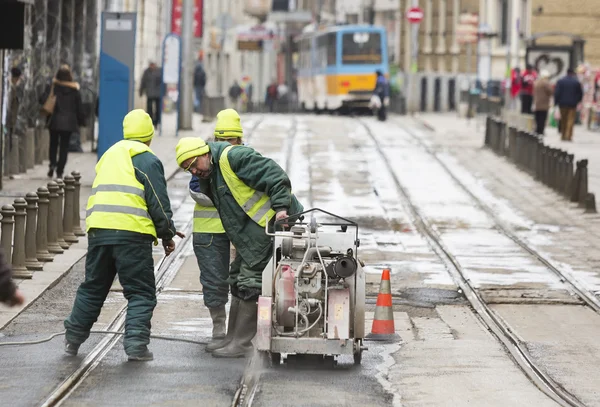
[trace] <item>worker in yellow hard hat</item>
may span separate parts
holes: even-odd
[[[262,291],[262,272],[272,257],[273,249],[271,238],[265,233],[265,226],[274,222],[302,212],[303,208],[291,191],[291,183],[285,171],[274,161],[263,156],[248,146],[234,146],[224,142],[206,142],[200,138],[188,137],[180,140],[176,147],[176,159],[179,166],[199,179],[199,190],[209,197],[217,210],[226,234],[236,249],[236,258],[231,264],[228,282],[231,288],[232,298],[228,329],[225,339],[211,346],[213,357],[244,357],[252,348],[251,341],[256,334],[257,326],[257,300]],[[237,126],[229,126],[236,120],[222,120],[223,136],[228,131],[236,131]]]
[[[209,310],[213,324],[212,333],[212,341],[207,345],[206,350],[210,351],[214,350],[214,346],[224,338],[226,333],[226,311],[225,306],[228,300],[229,288],[227,281],[229,274],[230,252],[230,241],[226,233],[218,213],[210,197],[200,191],[200,185],[198,177],[192,176],[190,183],[190,193],[196,204],[194,210],[193,245],[194,250],[200,270],[200,279],[203,289],[204,304]],[[239,115],[234,109],[227,109],[217,113],[217,120],[213,135],[216,141],[225,141],[232,145],[238,145],[242,144],[243,132]]]
[[[150,323],[156,303],[154,264],[151,245],[161,239],[167,256],[175,249],[174,236],[184,236],[175,230],[162,163],[149,147],[154,135],[154,126],[150,117],[145,111],[138,109],[130,112],[124,117],[123,126],[124,140],[117,142],[104,153],[96,166],[96,176],[93,183],[92,194],[88,200],[86,223],[88,238],[88,249],[86,260],[85,280],[79,287],[71,314],[65,321],[66,335],[65,352],[72,355],[77,354],[79,347],[89,336],[89,332],[99,315],[105,299],[117,274],[128,303],[125,325],[124,347],[129,360],[145,361],[154,359],[148,348],[150,333]]]

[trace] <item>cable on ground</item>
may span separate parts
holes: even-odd
[[[56,337],[61,336],[66,334],[66,331],[62,331],[53,334],[46,338],[37,340],[27,341],[4,342],[0,342],[0,346],[10,346],[33,345],[48,342]],[[204,341],[199,341],[190,339],[158,335],[150,335],[150,338],[155,339],[171,341],[188,343],[202,345],[206,345],[210,342]],[[89,334],[101,334],[120,335],[124,335],[124,332],[116,331],[104,331],[92,330]]]

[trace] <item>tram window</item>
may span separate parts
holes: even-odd
[[[327,34],[327,64],[328,66],[332,66],[337,64],[337,48],[336,39],[337,37],[335,33],[329,33],[331,34]]]
[[[377,33],[357,32],[353,33],[346,33],[342,35],[342,63],[347,65],[366,64],[380,64],[382,61],[381,35]]]
[[[327,36],[323,35],[318,37],[316,42],[317,50],[317,67],[323,68],[327,66]]]

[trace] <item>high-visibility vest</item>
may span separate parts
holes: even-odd
[[[87,204],[86,225],[87,231],[93,228],[102,229],[123,230],[151,235],[157,237],[155,226],[148,212],[148,208],[145,199],[144,185],[136,179],[135,172],[132,161],[132,157],[145,152],[153,153],[147,145],[137,141],[121,140],[107,150],[96,165],[96,176],[93,183],[92,192]]]
[[[223,226],[220,218],[216,208],[212,207],[201,206],[200,204],[196,203],[194,210],[194,222],[193,233],[225,233],[225,230]]]
[[[235,200],[249,217],[259,225],[264,227],[271,218],[275,215],[275,211],[271,207],[271,202],[269,197],[263,192],[257,191],[242,182],[232,169],[228,159],[228,153],[233,146],[228,146],[223,151],[219,160],[219,165],[225,181]]]

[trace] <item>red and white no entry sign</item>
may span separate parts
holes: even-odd
[[[423,20],[424,14],[423,10],[421,8],[417,7],[412,7],[407,11],[406,16],[407,19],[410,23],[415,24],[419,23]]]

